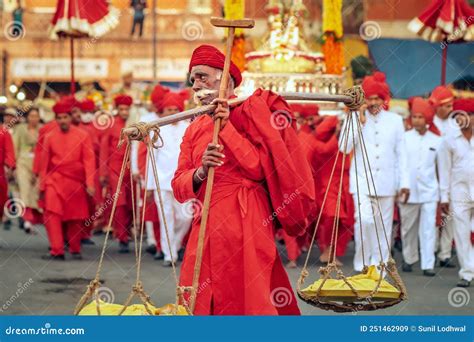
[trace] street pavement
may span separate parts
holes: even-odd
[[[41,256],[47,253],[48,244],[44,229],[40,229],[36,235],[27,235],[15,225],[8,231],[0,227],[0,315],[71,315],[77,302],[81,297],[90,281],[95,276],[104,235],[94,236],[95,246],[83,246],[84,260],[72,260],[68,254],[66,262],[41,260]],[[424,277],[417,264],[412,273],[400,273],[408,289],[408,300],[390,308],[369,312],[348,313],[348,315],[472,315],[474,311],[474,287],[466,289],[456,288],[457,276],[457,269],[436,268],[436,277]],[[136,267],[132,244],[132,254],[118,254],[117,241],[109,241],[100,278],[103,282],[100,293],[101,298],[118,303],[123,303],[129,294],[136,279]],[[141,279],[145,290],[158,306],[174,302],[175,284],[171,268],[162,267],[161,261],[154,260],[151,255],[143,253]],[[303,315],[333,315],[337,313],[314,308],[299,300],[299,306]],[[310,274],[306,281],[306,286],[317,279],[317,260],[319,252],[315,249],[310,261]],[[343,269],[346,275],[351,275],[352,269],[353,244],[351,242],[346,257],[342,258],[344,265]],[[299,269],[288,269],[291,282],[294,287],[304,261],[305,253],[298,261]],[[277,244],[285,264],[286,258],[283,245]],[[401,254],[397,251],[394,255],[400,270]],[[136,297],[135,304],[140,301]]]

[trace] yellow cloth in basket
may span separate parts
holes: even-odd
[[[364,297],[369,295],[376,288],[380,275],[375,266],[369,266],[367,274],[359,274],[346,278],[349,283],[353,286],[360,296]],[[319,294],[320,297],[334,297],[339,299],[345,297],[349,299],[352,298],[356,298],[356,296],[347,284],[341,279],[327,279],[322,288]],[[377,292],[373,296],[374,299],[397,299],[400,295],[400,291],[388,282],[386,280],[382,280]],[[321,278],[301,291],[306,295],[315,297],[320,286],[323,280]]]
[[[106,316],[114,316],[119,314],[123,307],[123,305],[104,302],[99,300],[100,314]],[[133,304],[128,306],[122,315],[127,316],[133,316],[148,315],[148,312],[143,304]],[[155,315],[173,315],[173,310],[176,304],[166,304],[165,306],[158,308],[151,305],[148,306],[151,312]],[[96,303],[97,302],[93,301],[87,305],[80,311],[79,315],[90,315],[94,316],[98,314],[97,313]],[[178,305],[177,315],[188,315],[186,310],[184,306]]]

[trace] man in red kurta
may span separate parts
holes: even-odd
[[[81,253],[81,243],[83,220],[87,219],[90,214],[88,208],[88,196],[93,196],[95,191],[94,186],[94,155],[91,140],[87,133],[71,125],[71,104],[66,101],[60,101],[53,107],[59,129],[53,131],[45,138],[40,173],[40,196],[43,200],[44,210],[44,219],[50,245],[50,254],[42,258],[52,260],[64,260],[64,241],[68,241],[70,254],[75,259],[82,259]],[[66,237],[63,236],[63,227]]]
[[[101,206],[103,201],[102,194],[98,189],[100,189],[99,173],[99,156],[100,146],[98,134],[98,130],[93,123],[94,118],[95,104],[91,99],[84,99],[79,103],[80,115],[80,120],[78,127],[88,134],[90,137],[92,142],[95,160],[94,179],[95,187],[96,191],[94,197],[89,199],[89,207],[91,213]],[[91,239],[91,232],[92,230],[100,220],[96,218],[93,222],[85,221],[84,234],[82,240],[82,244],[87,244],[91,245],[95,244]]]
[[[326,116],[316,129],[315,136],[318,142],[315,147],[312,163],[315,170],[316,168],[316,177],[318,181],[318,188],[316,196],[319,208],[323,211],[317,233],[317,242],[321,252],[320,261],[324,263],[332,259],[334,250],[330,249],[334,220],[336,214],[337,200],[340,187],[340,181],[341,173],[344,173],[342,183],[337,242],[335,240],[336,257],[335,262],[341,266],[341,262],[336,258],[344,255],[348,243],[352,235],[353,229],[354,208],[352,197],[349,192],[349,183],[350,155],[345,155],[338,151],[338,138],[340,130],[340,125],[336,116]],[[329,183],[331,172],[338,154],[339,154],[337,162],[331,182]],[[322,206],[326,190],[328,191],[326,201],[323,207]],[[343,169],[342,170],[343,158],[346,158]]]
[[[212,116],[204,115],[194,120],[188,128],[183,138],[178,165],[172,184],[176,199],[181,202],[193,199],[203,202],[209,166],[216,169],[204,246],[195,311],[196,315],[262,315],[299,314],[296,299],[278,254],[274,240],[275,225],[282,225],[290,235],[302,234],[311,218],[306,217],[314,208],[314,185],[309,165],[298,141],[292,113],[285,101],[275,94],[258,89],[250,98],[240,105],[229,110],[226,99],[216,99],[224,62],[224,55],[213,46],[203,45],[194,50],[189,69],[191,82],[196,95],[202,104],[217,102],[222,105]],[[195,217],[181,270],[180,284],[186,286],[192,285],[200,221],[200,217]],[[242,79],[238,68],[231,62],[230,72],[232,77],[228,86],[227,97],[233,96],[234,86],[238,86]],[[222,119],[222,128],[219,134],[219,145],[211,144],[214,122],[218,118]],[[278,126],[280,119],[288,120],[288,125]]]
[[[117,110],[117,114],[114,118],[114,122],[102,137],[100,153],[100,179],[101,185],[108,188],[108,194],[111,204],[117,188],[123,159],[125,155],[126,147],[125,143],[119,148],[117,147],[120,139],[121,131],[125,126],[130,113],[130,107],[133,101],[131,97],[127,95],[117,95],[114,99],[114,103]],[[119,192],[116,210],[113,220],[113,227],[116,238],[119,240],[119,253],[129,253],[129,245],[130,229],[132,218],[132,208],[130,174],[130,170],[127,165]]]
[[[8,199],[8,185],[7,176],[4,171],[7,170],[7,173],[12,172],[15,167],[15,156],[13,143],[12,138],[9,132],[8,133],[8,128],[3,125],[3,120],[5,107],[0,107],[0,209],[1,211],[0,216],[0,220],[3,216],[4,212],[4,206]]]

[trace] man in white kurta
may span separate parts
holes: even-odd
[[[350,190],[354,197],[356,212],[356,222],[354,234],[355,246],[354,269],[359,272],[367,265],[377,265],[388,260],[390,252],[395,197],[398,190],[403,188],[403,193],[408,194],[408,180],[400,180],[398,168],[400,164],[406,165],[403,135],[404,131],[403,119],[398,115],[383,109],[389,99],[389,90],[382,73],[377,72],[372,76],[366,77],[362,84],[365,93],[367,108],[360,117],[363,136],[374,183],[372,184],[371,175],[368,167],[364,169],[363,158],[363,147],[362,142],[357,133],[355,133],[355,145],[353,145],[352,132],[350,132],[345,154],[354,149],[354,154],[350,172]],[[354,116],[353,122],[354,132],[357,132],[357,124]],[[340,150],[344,152],[344,145],[340,139]],[[358,200],[360,197],[360,221]],[[345,125],[350,122],[346,120]]]
[[[164,145],[160,148],[155,150],[155,157],[159,180],[164,209],[164,218],[162,214],[159,202],[159,197],[157,192],[153,175],[149,176],[147,189],[155,189],[155,200],[160,218],[160,238],[162,251],[164,255],[163,266],[171,266],[171,261],[177,261],[178,257],[178,251],[182,246],[182,242],[184,237],[190,229],[193,216],[192,208],[186,203],[182,204],[175,199],[171,185],[171,181],[177,168],[180,151],[180,145],[185,131],[189,124],[187,121],[179,121],[179,122],[161,127],[160,132]],[[171,93],[167,93],[163,98],[161,105],[162,111],[160,117],[164,117],[184,110],[184,100],[180,94]],[[166,221],[170,243],[168,245],[165,223],[165,219]]]
[[[471,234],[474,230],[474,139],[473,135],[474,125],[474,100],[465,100],[464,108],[460,106],[460,110],[467,109],[463,112],[458,112],[456,118],[460,124],[461,129],[451,135],[445,136],[440,148],[440,184],[442,209],[445,214],[452,216],[453,222],[454,238],[456,246],[458,260],[460,265],[459,275],[460,279],[457,286],[464,287],[468,287],[474,276],[474,249],[471,239]]]
[[[433,123],[434,110],[427,100],[418,97],[413,100],[410,119],[413,128],[404,134],[405,145],[407,149],[407,166],[401,168],[402,178],[409,178],[410,196],[399,204],[401,220],[401,230],[403,262],[402,270],[406,272],[412,272],[412,265],[419,261],[418,244],[421,256],[421,268],[425,276],[434,276],[436,235],[436,211],[439,198],[439,186],[436,168],[438,157],[439,146],[442,140],[436,127]]]
[[[429,99],[435,111],[434,123],[439,130],[442,137],[455,133],[460,130],[452,116],[454,96],[451,90],[444,86],[439,86],[434,88]],[[451,261],[453,240],[453,225],[451,216],[448,216],[443,218],[443,223],[440,231],[439,242],[438,258],[442,267],[453,268],[457,266]]]

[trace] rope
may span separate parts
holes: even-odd
[[[121,169],[118,182],[117,187],[115,191],[113,200],[113,204],[107,227],[103,245],[95,277],[90,283],[86,290],[85,294],[81,298],[75,308],[74,315],[78,315],[85,305],[85,304],[97,290],[100,284],[100,275],[107,246],[108,238],[112,229],[111,228],[113,218],[114,218],[120,190],[122,184],[126,166],[128,162],[130,155],[130,145],[128,142],[127,145],[122,163]],[[97,311],[100,316],[100,311],[98,302],[97,298]]]
[[[176,302],[174,310],[174,315],[177,312],[179,303],[182,302],[188,313],[191,313],[184,299],[184,293],[190,288],[179,286],[179,282],[177,274],[175,261],[171,247],[171,243],[169,235],[169,231],[164,211],[163,198],[158,175],[157,170],[155,157],[153,153],[151,153],[151,161],[154,178],[160,206],[161,215],[165,229],[166,240],[168,244],[172,267],[172,271],[176,286],[177,291],[176,296]],[[149,141],[147,146],[148,152],[152,147],[152,141]],[[154,134],[159,135],[159,128],[154,129]]]
[[[333,254],[332,259],[334,263],[336,259],[336,245],[338,236],[339,224],[340,208],[341,204],[342,190],[344,171],[346,156],[344,155],[342,159],[341,173],[340,178],[340,182],[338,191],[338,195],[337,199],[335,216],[333,224],[333,228],[331,236],[330,249],[330,254]],[[347,146],[349,138],[349,125],[346,125],[343,133],[342,140],[344,143],[344,153],[347,149]]]
[[[344,104],[352,111],[358,110],[364,102],[365,100],[365,95],[363,90],[361,86],[354,86],[352,87],[347,89],[343,91],[343,94],[352,98],[352,102]]]
[[[359,224],[359,228],[361,243],[361,248],[363,264],[363,268],[367,270],[367,266],[365,262],[364,239],[363,241],[362,224],[361,213],[360,206],[361,208],[360,194],[358,177],[358,173],[357,158],[356,153],[353,153],[354,159],[356,186],[357,196],[358,212]],[[355,147],[355,138],[354,129],[353,116],[357,115],[355,112],[351,111],[349,113],[349,123],[351,127],[353,146],[353,150]]]

